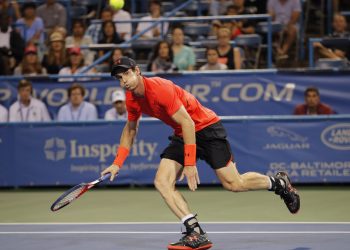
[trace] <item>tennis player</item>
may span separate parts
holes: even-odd
[[[225,130],[218,116],[211,110],[201,105],[194,96],[169,80],[158,77],[149,78],[142,76],[140,69],[132,58],[122,57],[115,60],[112,69],[111,75],[117,78],[120,82],[120,86],[126,90],[126,103],[128,114],[128,119],[122,133],[116,157],[112,165],[105,169],[101,174],[111,173],[111,181],[121,168],[128,155],[134,139],[137,133],[139,120],[142,113],[159,119],[174,129],[174,133],[169,144],[161,154],[161,159],[154,183],[164,200],[171,210],[183,223],[186,228],[186,233],[178,242],[169,244],[168,249],[175,250],[182,250],[200,250],[209,249],[213,245],[201,227],[195,215],[191,213],[187,203],[181,194],[176,189],[175,184],[179,176],[181,181],[186,176],[189,189],[195,191],[200,183],[196,165],[197,158],[205,160],[216,173],[224,188],[234,192],[238,192],[263,189],[272,191],[281,196],[291,213],[297,213],[300,207],[300,199],[295,188],[293,188],[286,173],[280,172],[275,176],[268,176],[253,172],[239,174],[230,147]]]

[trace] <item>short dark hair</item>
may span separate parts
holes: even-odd
[[[73,91],[73,90],[78,89],[80,89],[83,97],[84,95],[85,97],[85,92],[86,92],[85,88],[81,85],[77,83],[73,83],[68,89],[68,97],[70,97]]]
[[[29,80],[23,79],[21,80],[20,80],[17,86],[17,89],[18,91],[23,88],[30,86],[32,90],[32,84]]]
[[[219,52],[217,48],[217,47],[212,46],[208,46],[207,48],[206,46],[206,50],[205,55],[208,56],[208,52],[211,50],[212,50],[216,51],[219,56]]]
[[[318,88],[314,87],[315,86],[311,86],[307,88],[304,92],[304,96],[306,97],[307,96],[309,92],[315,92],[319,97],[319,92]]]

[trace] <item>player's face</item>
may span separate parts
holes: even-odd
[[[122,73],[117,74],[116,77],[120,82],[120,86],[125,89],[129,91],[131,91],[135,90],[138,85],[138,76],[140,75],[140,71],[138,67],[135,67],[135,70],[129,69],[126,71]]]
[[[319,104],[320,100],[319,95],[315,92],[312,91],[308,92],[305,98],[305,101],[308,107],[315,107]]]

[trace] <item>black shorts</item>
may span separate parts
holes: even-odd
[[[214,169],[218,169],[224,167],[228,164],[230,160],[233,160],[233,155],[231,151],[230,145],[226,138],[227,136],[225,129],[220,121],[201,130],[196,132],[196,141],[197,149],[196,154],[197,158],[204,160]],[[182,137],[176,136],[174,135],[169,137],[170,143],[167,148],[166,147],[159,157],[173,160],[184,166],[184,142]]]

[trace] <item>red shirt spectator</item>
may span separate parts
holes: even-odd
[[[296,106],[294,110],[294,115],[325,115],[334,114],[334,112],[332,108],[327,105],[320,102],[320,97],[318,89],[314,87],[310,87],[305,90],[304,94],[305,100],[305,104],[301,104]]]

